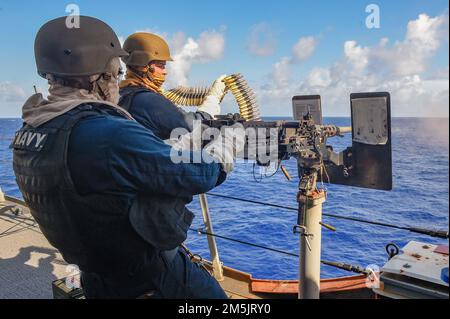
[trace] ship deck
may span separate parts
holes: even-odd
[[[42,234],[27,208],[22,201],[6,196],[6,202],[0,202],[0,299],[46,299],[53,298],[52,287],[52,282],[58,279],[64,278],[71,274],[66,262],[62,258],[61,254],[51,246]],[[224,280],[219,282],[231,300],[232,299],[293,298],[297,298],[298,282],[287,280],[272,280],[254,279],[250,274],[227,267],[223,267]],[[321,280],[321,298],[373,298],[374,296],[371,290],[366,288],[364,275]]]
[[[14,299],[31,298],[45,299],[53,297],[52,292],[51,284],[53,280],[67,276],[66,269],[66,263],[62,258],[61,254],[53,247],[48,242],[39,230],[39,228],[32,218],[27,207],[23,205],[21,201],[7,197],[7,201],[0,204],[0,298]],[[17,216],[13,213],[18,209],[22,210]]]

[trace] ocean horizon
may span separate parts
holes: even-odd
[[[435,229],[448,229],[449,223],[449,118],[428,118],[394,117],[392,121],[393,190],[389,192],[326,184],[328,197],[323,209],[327,213],[389,223],[397,225]],[[274,208],[208,196],[209,206],[216,234],[293,253],[298,253],[299,237],[291,232],[297,217],[295,212]],[[435,244],[448,244],[448,240],[434,238],[405,231],[347,221],[324,216],[323,221],[335,227],[337,231],[333,232],[323,229],[322,259],[347,263],[365,267],[371,264],[381,267],[387,260],[385,245],[393,242],[402,247],[411,240]],[[281,172],[257,182],[254,177],[260,173],[258,169],[254,173],[252,163],[237,161],[234,170],[225,182],[210,192],[236,197],[293,207],[297,207],[296,198],[298,179],[295,159],[283,163],[293,179],[289,183]],[[283,279],[297,279],[298,259],[277,253],[217,238],[219,253],[222,262],[227,266],[251,273],[254,278]],[[12,153],[8,145],[22,123],[20,118],[0,118],[0,186],[5,194],[20,198],[21,195],[15,182],[12,167]],[[206,237],[190,231],[186,243],[193,252],[210,258]],[[188,207],[196,214],[192,228],[197,229],[202,227],[202,216],[197,196]],[[342,138],[332,138],[328,140],[336,151],[351,145],[351,137],[347,135]],[[321,266],[322,277],[348,276],[352,274],[327,266]],[[348,126],[352,123],[350,117],[324,117],[324,123]],[[263,117],[267,120],[291,119],[288,117]]]

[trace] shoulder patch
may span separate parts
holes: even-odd
[[[40,130],[26,129],[22,129],[17,131],[9,148],[31,151],[40,151],[44,149],[47,145],[53,136],[52,130]]]

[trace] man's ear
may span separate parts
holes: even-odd
[[[153,61],[149,62],[148,67],[149,68],[148,71],[152,73],[156,70],[155,69],[152,62]]]

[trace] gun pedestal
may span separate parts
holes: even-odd
[[[264,141],[262,156],[259,151],[255,161],[259,165],[265,165],[272,160],[267,155],[268,146],[278,142],[278,163],[293,157],[297,158],[300,179],[298,197],[298,220],[293,232],[300,235],[299,280],[299,298],[312,299],[320,297],[321,227],[332,228],[322,223],[322,206],[326,199],[326,191],[317,188],[317,179],[324,180],[328,183],[373,189],[392,190],[391,118],[390,111],[390,95],[386,92],[376,92],[374,93],[355,93],[350,95],[352,127],[342,127],[334,125],[323,125],[320,96],[298,96],[293,99],[294,121],[247,121],[236,115],[217,116],[214,120],[204,120],[207,127],[220,128],[238,123],[243,125],[247,133],[252,132],[252,139],[248,136],[243,158],[255,160],[254,156],[249,156],[249,142],[253,140]],[[352,132],[352,146],[338,153],[334,152],[332,146],[327,144],[327,139]]]
[[[300,237],[299,272],[299,299],[319,299],[320,293],[321,238],[322,205],[326,199],[326,191],[316,189],[317,170],[313,170],[309,172],[303,171],[299,185],[299,191],[297,196],[298,206],[298,224],[294,228],[294,232],[298,233]]]

